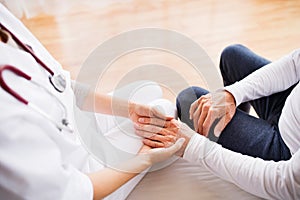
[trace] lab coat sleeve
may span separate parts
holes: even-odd
[[[76,104],[80,109],[83,106],[85,99],[88,95],[90,91],[91,87],[90,85],[73,80],[72,80],[71,84],[74,95],[76,100]]]
[[[255,158],[231,151],[221,147],[219,144],[212,142],[200,135],[195,134],[191,139],[185,151],[184,158],[185,159],[191,162],[195,162],[200,163],[209,170],[221,178],[233,183],[244,190],[260,197],[268,199],[300,199],[300,151],[298,150],[294,156],[288,161],[282,161],[278,162],[270,161],[265,161],[259,158]]]
[[[37,125],[35,115],[31,115],[27,111],[27,115],[22,115],[19,117],[0,119],[1,123],[0,132],[0,199],[14,199],[47,200],[60,199],[85,200],[92,199],[93,195],[92,185],[89,178],[69,164],[62,162],[62,157],[59,149],[56,144],[46,131],[54,131],[53,134],[60,134],[55,127],[50,124],[45,120]]]
[[[224,88],[231,93],[235,97],[236,105],[252,100],[257,99],[261,97],[267,96],[287,89],[298,82],[300,79],[300,49],[298,49],[276,61],[269,64],[261,68],[249,75],[245,78],[229,86]]]

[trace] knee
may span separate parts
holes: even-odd
[[[207,94],[208,92],[208,91],[202,88],[194,86],[190,87],[189,87],[185,89],[179,93],[176,100],[177,102],[186,101],[192,101],[192,100],[194,101],[199,98],[203,95]]]
[[[222,61],[224,62],[228,61],[237,57],[241,51],[241,50],[245,48],[243,45],[239,44],[236,44],[228,46],[222,51],[221,56],[221,63]],[[224,66],[225,65],[220,65],[220,67]]]
[[[239,44],[235,44],[227,47],[222,51],[220,61],[220,65],[219,65],[224,84],[227,85],[231,83],[232,79],[231,77],[235,74],[232,72],[238,70],[238,69],[243,66],[240,66],[239,61],[243,56],[244,58],[244,53],[247,48],[244,46]]]
[[[176,105],[179,117],[181,116],[182,112],[189,112],[190,105],[196,100],[202,96],[208,93],[208,91],[202,88],[193,86],[185,89],[179,93],[176,99]]]

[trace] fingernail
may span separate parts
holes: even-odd
[[[144,118],[139,118],[138,121],[140,122],[144,122]]]
[[[172,116],[166,116],[167,120],[171,120],[175,118]]]

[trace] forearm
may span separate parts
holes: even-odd
[[[241,103],[260,98],[260,97],[267,96],[285,90],[299,81],[300,77],[300,60],[299,56],[300,54],[300,50],[297,50],[286,56],[259,69],[246,77],[244,79],[224,88],[234,95],[237,105]]]
[[[140,173],[141,173],[151,166],[150,162],[145,159],[140,157],[141,156],[137,156],[129,161],[118,166],[113,168],[107,168],[97,172],[89,174],[88,175],[92,183],[93,187],[94,194],[93,197],[94,200],[103,198],[110,194],[119,188]]]
[[[239,187],[248,192],[261,197],[269,199],[299,199],[300,195],[300,187],[299,178],[300,173],[298,163],[300,159],[300,155],[299,153],[289,161],[282,162],[264,161],[258,158],[251,157],[234,152],[228,150],[215,143],[214,143],[199,135],[195,135],[191,140],[184,154],[184,158],[192,162],[196,162],[200,163],[219,177],[235,184]]]
[[[85,100],[82,109],[86,111],[95,112],[104,114],[120,116],[124,117],[128,117],[130,106],[133,106],[133,103],[122,99],[110,96],[109,95],[96,93],[95,95],[93,94],[89,94]]]

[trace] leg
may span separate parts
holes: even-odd
[[[266,59],[259,56],[254,53],[247,48],[241,45],[231,45],[224,49],[221,55],[220,64],[220,70],[222,75],[224,86],[227,86],[241,80],[253,72],[262,67],[270,63],[270,61],[266,60]],[[250,107],[250,103],[246,103],[242,104],[238,107],[245,112],[249,113]]]
[[[255,157],[259,157],[265,160],[275,160],[273,161],[288,160],[291,156],[290,151],[282,139],[277,125],[273,125],[262,119],[257,118],[250,115],[238,109],[237,109],[236,113],[231,121],[225,128],[222,132],[219,138],[218,143],[222,145],[223,147],[231,150],[237,152],[247,155]]]
[[[290,158],[290,154],[289,150],[284,143],[281,137],[277,126],[271,124],[264,120],[253,117],[238,109],[237,109],[236,113],[232,120],[222,132],[219,138],[218,143],[222,145],[225,148],[247,155],[255,157],[259,157],[266,160],[286,160]],[[196,87],[192,87],[184,90],[178,95],[177,99],[177,103],[178,115],[182,122],[187,123],[193,130],[193,124],[189,117],[189,109],[192,102],[193,102],[201,96],[208,93],[208,91],[201,88]]]
[[[194,130],[193,122],[189,117],[189,110],[192,103],[203,95],[204,95],[210,92],[206,90],[198,87],[192,87],[188,88],[179,93],[176,100],[176,104],[178,115],[178,116],[182,122],[186,123],[190,128]]]
[[[222,53],[220,61],[220,67],[221,73],[223,78],[224,86],[231,85],[237,81],[241,80],[256,70],[270,63],[271,62],[264,58],[259,56],[247,48],[241,45],[233,45],[226,48]],[[251,104],[260,118],[266,120],[272,124],[277,125],[283,107],[286,99],[294,87],[293,85],[292,87],[283,92],[277,93],[267,97],[265,97],[242,104],[238,108],[248,113]]]

